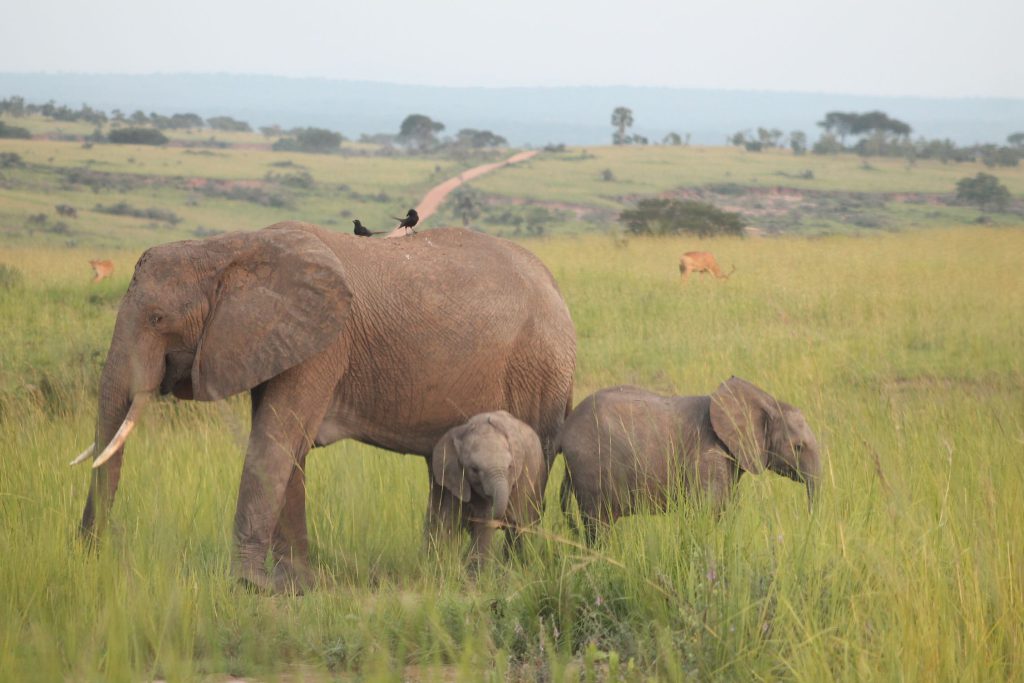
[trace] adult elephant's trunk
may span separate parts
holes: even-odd
[[[483,485],[485,492],[492,498],[492,519],[500,519],[504,518],[508,504],[510,493],[510,489],[507,469],[503,468],[502,469],[490,471],[483,479]]]
[[[91,540],[97,538],[105,528],[119,483],[125,442],[135,425],[142,410],[154,393],[150,387],[158,386],[163,370],[162,364],[142,360],[148,356],[163,357],[159,348],[148,354],[138,352],[144,345],[138,344],[130,353],[123,342],[118,342],[125,337],[117,332],[123,325],[120,319],[101,375],[95,443],[71,463],[75,465],[95,453],[89,492],[82,517],[80,532],[83,537]]]

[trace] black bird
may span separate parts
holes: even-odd
[[[358,236],[369,237],[378,234],[382,233],[379,231],[370,231],[369,229],[362,225],[359,219],[353,220],[354,228],[354,234]]]
[[[418,212],[414,209],[410,209],[405,218],[391,217],[400,221],[399,228],[407,228],[412,229],[413,233],[416,234],[414,227],[418,223],[419,219]]]

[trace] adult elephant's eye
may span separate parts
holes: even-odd
[[[163,315],[159,313],[152,313],[149,317],[149,323],[151,326],[155,326],[159,324],[163,319]]]

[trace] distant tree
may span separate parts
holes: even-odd
[[[731,144],[735,146],[740,147],[744,146],[747,141],[747,131],[739,131],[735,133],[728,139]]]
[[[627,140],[627,144],[648,145],[650,140],[646,137],[638,134],[633,135],[628,137]]]
[[[7,139],[29,139],[32,137],[30,132],[27,128],[6,125],[3,121],[0,121],[0,138]]]
[[[677,146],[682,145],[683,139],[678,133],[674,132],[670,132],[662,139],[662,144],[669,145]]]
[[[1001,147],[994,145],[981,145],[978,150],[982,163],[989,167],[999,166],[1008,167],[1014,167],[1019,165],[1021,151],[1007,147]]]
[[[622,211],[619,218],[629,232],[638,235],[664,235],[684,233],[693,233],[700,237],[716,235],[729,235],[742,236],[745,222],[740,214],[721,210],[710,204],[688,200],[684,201],[656,198],[640,199],[635,208]]]
[[[762,148],[773,148],[777,146],[779,141],[783,137],[783,132],[777,128],[769,129],[759,127],[757,132],[758,134],[758,141]]]
[[[601,180],[606,182],[610,182],[615,180],[615,175],[611,169],[606,168],[601,172],[600,177],[601,175]]]
[[[392,147],[396,142],[397,134],[382,133],[368,134],[364,133],[360,135],[359,141],[363,143],[380,145],[384,147]]]
[[[111,119],[117,123],[121,123],[127,119],[121,109],[116,108],[111,111]]]
[[[444,124],[433,120],[427,116],[419,114],[411,114],[404,119],[400,127],[399,133],[396,139],[400,144],[413,146],[421,150],[436,146],[437,142],[436,134],[446,129]]]
[[[824,129],[825,133],[831,134],[838,137],[839,144],[845,147],[845,139],[852,131],[856,114],[835,111],[827,113],[824,119],[816,124]]]
[[[135,110],[127,120],[131,123],[138,126],[144,125],[150,122],[149,118],[144,112],[140,110]]]
[[[20,96],[13,96],[0,101],[0,113],[7,113],[14,117],[23,117],[26,113],[25,99]]]
[[[844,147],[834,134],[826,132],[822,134],[817,142],[813,146],[812,151],[816,154],[837,154],[843,151]]]
[[[488,130],[480,130],[468,129],[461,129],[456,135],[456,144],[463,146],[475,148],[500,147],[507,146],[508,142],[505,138]]]
[[[843,112],[835,111],[827,113],[824,120],[820,121],[817,125],[823,128],[826,133],[838,136],[838,140],[841,146],[846,147],[846,136],[851,135],[863,135],[875,133],[890,134],[899,138],[908,138],[912,131],[911,126],[902,121],[890,117],[884,113],[878,110],[861,114],[854,112]]]
[[[999,209],[1004,209],[1009,203],[1011,196],[1008,190],[996,177],[986,173],[978,173],[974,178],[962,178],[957,184],[956,193],[957,199],[962,202],[979,206],[982,210]]]
[[[228,116],[218,116],[207,119],[207,124],[215,130],[237,132],[251,132],[251,126],[246,122],[237,120]]]
[[[792,131],[789,135],[789,145],[795,155],[799,156],[805,154],[807,150],[807,138],[805,133],[801,131]]]
[[[941,140],[937,139],[931,140],[919,140],[916,144],[917,154],[919,158],[932,159],[937,159],[944,163],[955,160],[958,154],[958,150],[954,142],[948,139]]]
[[[122,144],[163,145],[169,141],[165,135],[158,130],[151,128],[129,127],[112,130],[107,137],[109,143]]]
[[[1024,132],[1016,132],[1007,136],[1007,143],[1014,147],[1019,149],[1024,148]]]
[[[314,153],[331,153],[337,151],[344,138],[342,134],[325,129],[312,128],[297,128],[290,131],[292,137],[285,137],[278,140],[271,146],[274,151],[292,151]]]
[[[278,137],[283,136],[284,132],[282,128],[279,124],[271,124],[273,125],[260,127],[259,130],[265,137]]]
[[[474,220],[480,216],[483,205],[482,197],[478,191],[466,185],[462,185],[456,189],[451,193],[452,209],[455,214],[459,216],[464,227],[468,226]]]
[[[624,144],[629,144],[630,140],[626,134],[626,130],[633,125],[634,122],[632,110],[626,107],[621,106],[614,109],[611,116],[611,123],[617,129],[613,136],[613,144],[619,145]]]

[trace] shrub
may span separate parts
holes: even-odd
[[[10,152],[0,152],[0,168],[15,168],[22,167],[25,165],[23,160],[19,154]]]
[[[292,131],[293,137],[281,138],[272,145],[273,151],[293,151],[315,153],[329,153],[337,151],[344,138],[341,134],[329,130],[317,128],[299,128]]]
[[[134,217],[167,222],[173,225],[180,223],[182,219],[172,211],[153,207],[145,209],[138,209],[125,202],[120,202],[114,205],[106,206],[98,203],[94,208],[95,211],[112,215],[130,216]]]
[[[315,187],[315,182],[312,175],[307,171],[301,170],[296,172],[279,174],[271,172],[267,173],[265,177],[267,181],[276,183],[281,185],[303,189],[311,189]]]
[[[1011,196],[1007,188],[999,182],[996,177],[986,173],[979,173],[973,178],[964,178],[957,182],[956,197],[958,201],[979,206],[982,210],[995,209],[1004,209],[1009,203]]]
[[[9,126],[0,120],[0,138],[11,139],[31,139],[31,134],[29,130],[21,127]]]
[[[146,128],[130,127],[112,130],[109,134],[107,138],[110,143],[121,144],[165,145],[169,140],[161,131],[151,128]]]
[[[740,214],[721,210],[709,204],[690,200],[684,201],[653,198],[640,200],[634,209],[629,209],[621,212],[619,219],[631,233],[638,235],[664,235],[688,232],[699,236],[726,235],[742,236],[745,222]]]

